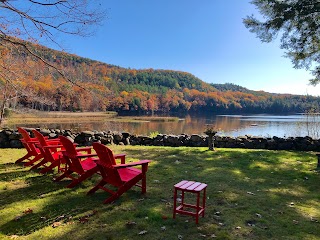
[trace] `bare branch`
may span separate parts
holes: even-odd
[[[62,71],[52,64],[47,61],[37,54],[36,54],[28,48],[28,46],[23,42],[19,41],[15,41],[9,38],[3,37],[0,34],[0,39],[4,40],[5,41],[12,43],[10,44],[18,45],[24,48],[28,53],[34,57],[35,57],[40,60],[48,66],[56,70],[59,74],[61,76],[74,85],[84,90],[87,90],[75,82],[68,78],[66,76]]]
[[[38,4],[44,6],[54,6],[68,1],[65,0],[61,0],[53,3],[44,3],[36,1],[30,0],[29,1],[35,4]]]

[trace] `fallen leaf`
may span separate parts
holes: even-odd
[[[90,217],[95,215],[99,212],[97,210],[93,210],[92,212],[87,215],[87,217]]]
[[[62,216],[58,216],[55,220],[55,221],[59,221],[65,218],[65,215],[60,215]]]
[[[256,213],[256,215],[258,218],[262,218],[262,215],[258,213]]]
[[[138,235],[145,235],[147,232],[148,231],[144,230],[140,232],[139,231]]]
[[[23,216],[19,215],[15,217],[14,220],[17,221],[21,219],[22,217]]]
[[[207,236],[203,234],[200,233],[200,235],[199,233],[200,237],[202,237],[206,238]]]
[[[163,225],[161,228],[162,231],[165,231],[166,229],[165,225],[164,227]]]
[[[11,234],[10,239],[16,239],[20,237],[17,235],[12,235]]]
[[[253,193],[248,191],[247,194],[252,195],[256,195]]]
[[[59,227],[62,223],[60,222],[54,222],[52,225],[53,228]]]
[[[168,218],[168,216],[162,215],[162,219],[165,220],[169,219]]]
[[[80,218],[79,219],[80,223],[85,223],[89,221],[89,218],[87,217],[82,217]]]
[[[183,239],[183,236],[182,235],[178,235],[178,239],[181,240]]]
[[[238,229],[238,230],[242,228],[239,226],[237,226],[236,229]]]
[[[29,214],[33,212],[33,210],[29,208],[26,210],[22,212],[25,214]]]
[[[222,212],[218,211],[214,213],[214,215],[219,216],[222,214],[220,213]]]
[[[245,222],[247,223],[246,224],[251,227],[255,227],[256,222],[253,220],[249,220]]]
[[[133,226],[137,224],[137,223],[133,221],[129,221],[125,224],[128,226]]]
[[[312,217],[309,219],[313,222],[319,223],[318,222],[318,220],[316,218]]]
[[[215,238],[218,237],[214,234],[213,234],[209,237],[211,238]]]

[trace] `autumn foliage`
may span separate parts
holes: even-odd
[[[93,111],[115,110],[117,111],[146,113],[163,112],[244,113],[255,113],[302,112],[312,107],[319,109],[319,98],[308,96],[303,96],[267,93],[262,91],[252,91],[233,84],[208,84],[189,73],[178,71],[146,69],[139,70],[122,68],[118,66],[108,64],[45,48],[41,46],[32,45],[34,51],[38,53],[41,57],[61,70],[70,81],[68,81],[45,64],[40,59],[20,54],[17,50],[15,54],[2,52],[2,59],[11,56],[12,67],[19,75],[14,81],[15,86],[21,90],[18,100],[9,103],[12,105],[44,110]],[[76,81],[77,85],[71,84]]]

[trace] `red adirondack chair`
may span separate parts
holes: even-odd
[[[93,193],[100,189],[106,191],[112,195],[103,202],[106,203],[110,203],[114,201],[120,197],[124,193],[134,186],[138,186],[142,188],[142,193],[146,193],[146,174],[150,160],[143,160],[136,162],[125,164],[123,157],[121,164],[117,164],[114,156],[112,151],[107,147],[99,143],[93,143],[93,147],[97,154],[98,154],[99,160],[97,163],[99,170],[101,174],[102,178],[98,184],[87,193],[89,194]],[[117,187],[117,191],[114,191],[105,187],[106,183]],[[140,166],[143,168],[141,170],[133,167],[134,166]],[[141,181],[141,186],[137,183]]]
[[[36,143],[38,143],[38,142],[37,138],[31,138],[28,132],[24,129],[20,127],[18,127],[18,131],[22,136],[21,142],[27,151],[27,154],[21,158],[15,161],[17,162],[14,163],[18,163],[22,162],[27,159],[29,160],[28,162],[24,162],[24,166],[29,166],[43,158],[42,154],[38,148],[36,147]],[[32,158],[33,156],[33,160]]]
[[[66,150],[62,152],[66,162],[67,166],[67,170],[60,176],[55,179],[55,181],[59,181],[67,177],[74,180],[66,187],[71,188],[90,177],[99,170],[95,162],[99,158],[92,158],[98,154],[91,154],[92,147],[76,148],[74,144],[66,137],[62,136],[59,136],[60,141]],[[73,177],[72,174],[77,174],[78,178]],[[82,152],[86,152],[86,154],[80,153]]]
[[[41,152],[43,156],[43,160],[37,164],[32,167],[31,169],[35,169],[41,166],[45,166],[44,167],[40,172],[41,173],[46,173],[55,167],[58,167],[58,172],[62,171],[61,164],[65,163],[61,150],[64,150],[62,145],[61,144],[59,139],[58,139],[54,141],[47,141],[43,135],[39,132],[36,130],[32,130],[32,131],[39,142],[38,145],[39,149]],[[45,165],[49,163],[50,164],[49,166]]]

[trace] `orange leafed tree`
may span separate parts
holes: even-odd
[[[40,52],[45,48],[37,48],[25,41],[29,41],[44,45],[54,45],[62,50],[64,48],[56,40],[60,34],[68,34],[82,36],[92,35],[92,27],[103,20],[104,14],[98,1],[74,0],[65,0],[61,1],[51,0],[26,0],[22,3],[18,0],[14,1],[6,0],[2,0],[0,4],[1,15],[0,20],[0,50],[8,50],[6,54],[25,56],[40,60],[36,69],[40,70],[49,67],[55,70],[55,72],[74,84],[79,85],[76,81],[69,79],[65,73],[54,64],[46,60],[42,56],[43,52]],[[27,76],[17,70],[13,75],[15,65],[2,62],[0,64],[0,81],[4,84],[0,84],[0,89],[3,92],[10,87],[20,91],[14,82],[18,79]],[[0,112],[3,113],[6,103],[8,97],[2,96],[0,105],[1,107]],[[37,74],[33,75],[34,78],[41,76],[42,70]],[[2,122],[3,114],[0,114],[0,123]],[[14,57],[10,59],[18,59]],[[27,64],[26,60],[23,64]]]

